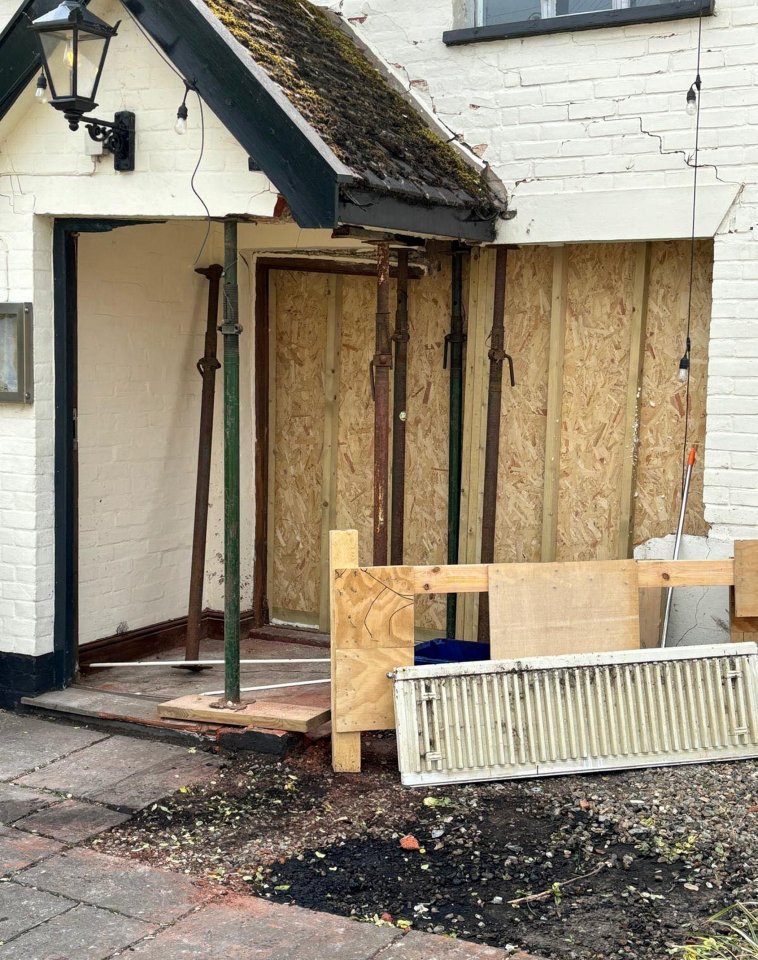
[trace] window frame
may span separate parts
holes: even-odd
[[[659,4],[631,8],[628,0],[613,0],[613,9],[588,13],[544,17],[538,20],[486,25],[481,25],[484,12],[484,0],[474,0],[473,11],[476,25],[447,31],[443,35],[443,42],[448,46],[559,33],[685,19],[700,16],[710,16],[714,13],[715,0],[672,0]],[[540,0],[543,8],[550,6],[555,10],[555,0]]]

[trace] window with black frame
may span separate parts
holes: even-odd
[[[679,0],[479,0],[479,10],[478,25],[483,26],[545,20],[554,18],[611,11],[660,6],[674,7]]]

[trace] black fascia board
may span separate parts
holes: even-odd
[[[358,187],[342,188],[338,210],[338,220],[341,225],[366,227],[389,231],[419,234],[429,237],[440,237],[470,241],[474,243],[491,243],[495,240],[497,215],[490,219],[477,218],[471,208],[462,206],[414,203],[389,194],[385,195]]]
[[[339,184],[346,179],[337,160],[331,161],[315,136],[309,137],[295,108],[272,90],[273,85],[246,53],[242,58],[234,47],[236,43],[200,0],[120,0],[186,79],[195,85],[200,96],[245,150],[257,160],[265,174],[285,197],[299,226],[306,228],[334,228]]]
[[[41,68],[41,60],[37,39],[29,28],[29,21],[52,11],[58,4],[60,0],[25,0],[0,34],[0,120],[8,112],[27,85]]]
[[[496,24],[445,31],[442,40],[448,46],[452,46],[506,39],[513,39],[567,32],[660,22],[694,17],[699,15],[710,16],[714,13],[715,0],[672,0],[672,2],[635,8],[629,8],[553,17],[531,21]]]

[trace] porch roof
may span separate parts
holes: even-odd
[[[297,223],[303,228],[332,228],[345,225],[487,242],[494,239],[495,223],[504,206],[493,194],[480,172],[429,126],[421,111],[402,95],[326,12],[302,0],[121,0],[122,4],[196,90],[288,202]],[[56,0],[27,0],[0,37],[0,120],[40,67],[28,20],[54,7]]]

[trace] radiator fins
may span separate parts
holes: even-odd
[[[403,783],[409,785],[438,784],[734,759],[758,756],[758,649],[754,643],[670,651],[637,651],[588,657],[582,656],[401,669],[394,674],[399,760]]]

